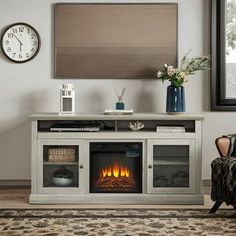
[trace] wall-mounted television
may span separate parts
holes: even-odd
[[[130,79],[143,78],[155,78],[157,70],[161,69],[164,63],[175,65],[177,64],[177,39],[178,17],[178,4],[164,4],[160,3],[152,4],[98,4],[60,3],[55,5],[55,78],[126,78]]]

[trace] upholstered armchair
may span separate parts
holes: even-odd
[[[236,209],[236,134],[232,135],[228,135],[217,138],[215,141],[216,146],[220,155],[221,156],[213,160],[211,164],[212,172],[212,183],[211,198],[215,203],[209,212],[214,214],[224,201],[228,205],[233,205]]]

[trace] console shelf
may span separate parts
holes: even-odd
[[[203,116],[191,114],[173,115],[145,113],[139,113],[131,115],[78,114],[72,115],[59,115],[55,113],[34,114],[30,116],[32,131],[32,189],[30,197],[30,204],[68,204],[72,203],[83,204],[203,204],[203,196],[201,192],[201,137]],[[156,126],[184,127],[185,132],[156,132]],[[144,128],[138,131],[133,131],[129,128],[129,124],[136,121],[144,123]],[[106,186],[105,191],[98,186]],[[48,150],[55,148],[53,154]],[[133,185],[138,181],[138,186]],[[136,177],[136,180],[131,179]]]
[[[43,162],[44,165],[57,165],[61,166],[66,165],[64,166],[69,165],[78,165],[78,162]]]

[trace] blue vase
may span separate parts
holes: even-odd
[[[185,104],[185,95],[184,88],[183,86],[177,87],[176,86],[171,84],[167,88],[167,93],[166,108],[166,112],[171,114],[175,114],[184,112],[186,111]]]

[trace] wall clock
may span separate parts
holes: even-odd
[[[1,48],[3,53],[7,58],[13,62],[19,63],[23,63],[33,59],[38,53],[40,48],[40,38],[39,34],[35,28],[28,24],[24,23],[14,23],[16,24],[9,25],[4,31],[1,37]]]

